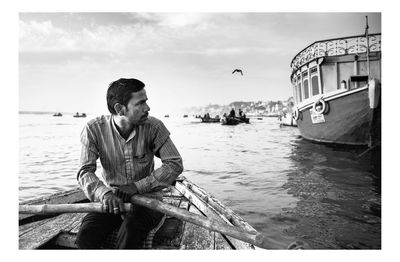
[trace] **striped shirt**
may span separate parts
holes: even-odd
[[[183,166],[181,156],[170,138],[170,133],[161,121],[153,117],[149,117],[143,124],[136,126],[126,141],[117,130],[112,115],[98,117],[88,122],[84,127],[81,134],[81,141],[82,147],[80,161],[80,166],[77,177],[80,186],[90,201],[101,201],[105,193],[112,191],[112,186],[116,186],[134,183],[140,194],[151,191],[167,184],[170,185],[183,170]],[[95,175],[96,167],[96,162],[99,157],[102,168],[102,176],[105,184]],[[154,171],[154,156],[160,157],[163,165]]]

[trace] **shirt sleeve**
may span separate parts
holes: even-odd
[[[154,137],[153,141],[154,145],[153,149],[156,156],[160,158],[162,162],[162,166],[153,171],[150,176],[144,178],[134,183],[135,184],[140,194],[148,192],[153,191],[161,187],[165,187],[172,184],[178,176],[182,173],[183,169],[183,164],[182,159],[177,149],[169,136],[169,132],[162,122],[160,121],[154,133],[153,132]]]
[[[87,124],[83,129],[81,133],[81,139],[80,137],[82,148],[81,146],[80,167],[77,176],[78,183],[88,199],[94,202],[98,202],[101,201],[105,193],[106,193],[112,190],[105,186],[103,182],[95,175],[96,167],[96,162],[99,156],[99,152],[97,144],[94,135]]]

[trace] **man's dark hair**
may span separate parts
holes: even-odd
[[[109,85],[107,92],[107,103],[108,109],[111,114],[117,114],[113,106],[117,103],[127,106],[128,103],[131,98],[132,92],[137,92],[141,90],[145,87],[145,84],[139,80],[131,78],[131,79],[120,78],[120,79],[113,82]]]

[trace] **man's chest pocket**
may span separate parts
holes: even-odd
[[[141,154],[133,155],[133,158],[132,159],[134,163],[142,163],[140,164],[150,163],[153,157],[154,156],[150,153],[145,153]]]

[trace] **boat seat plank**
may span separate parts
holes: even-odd
[[[211,231],[198,226],[191,223],[185,223],[185,229],[183,235],[180,249],[199,250],[197,249],[204,250],[214,250],[214,232]],[[203,215],[194,205],[190,205],[189,211],[199,215]]]
[[[39,247],[46,243],[63,231],[66,228],[70,227],[74,223],[75,223],[77,218],[80,219],[76,215],[76,213],[66,213],[68,214],[63,214],[56,217],[48,222],[36,227],[28,232],[27,232],[19,237],[19,249],[34,249]]]

